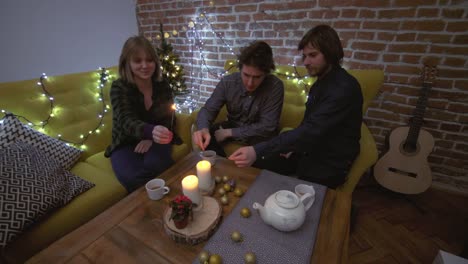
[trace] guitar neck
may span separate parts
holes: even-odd
[[[417,102],[416,107],[414,111],[412,120],[406,141],[408,145],[415,147],[417,142],[420,130],[422,126],[424,120],[424,116],[427,104],[428,98],[429,93],[431,88],[431,82],[424,82],[423,85],[420,96]]]

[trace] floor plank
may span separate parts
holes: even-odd
[[[349,251],[349,263],[432,263],[439,250],[444,250],[456,255],[460,255],[466,246],[468,233],[468,197],[456,195],[437,190],[431,189],[422,194],[416,195],[403,195],[391,192],[375,184],[358,187],[353,194],[353,202],[358,211],[356,224],[350,236]]]

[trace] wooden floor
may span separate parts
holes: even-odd
[[[439,249],[458,255],[462,253],[466,254],[466,247],[468,247],[468,197],[459,196],[431,189],[422,194],[409,196],[405,196],[391,192],[375,184],[364,186],[358,186],[353,195],[353,204],[358,208],[356,222],[351,233],[349,248],[350,263],[432,263]]]

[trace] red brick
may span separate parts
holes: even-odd
[[[397,94],[387,94],[384,96],[384,100],[387,101],[389,101],[401,104],[406,104],[407,102],[407,98],[406,96],[402,96]]]
[[[466,59],[458,57],[446,57],[444,61],[443,65],[454,67],[463,67],[465,65],[466,61]]]
[[[436,8],[419,8],[417,13],[417,17],[419,18],[426,17],[437,17],[440,9]]]
[[[361,9],[359,12],[358,18],[365,19],[372,19],[376,17],[377,12],[372,10],[365,9]]]
[[[328,0],[326,1],[320,1],[319,4],[320,7],[334,7],[332,8],[341,7],[347,7],[349,5],[349,1],[345,0]]]
[[[299,12],[281,13],[276,16],[276,20],[277,19],[281,21],[285,21],[293,19],[306,19],[307,17],[307,12],[305,11],[301,11]]]
[[[258,8],[258,6],[256,5],[238,5],[234,6],[234,11],[237,12],[256,12]]]
[[[438,76],[444,78],[466,78],[468,75],[468,69],[439,69],[438,72]]]
[[[393,4],[393,7],[401,7],[414,6],[431,5],[435,5],[437,4],[437,0],[395,0]]]
[[[396,113],[408,115],[412,115],[414,108],[399,104],[397,104],[390,102],[383,102],[382,105],[382,109]]]
[[[400,41],[405,42],[410,41],[414,41],[416,37],[416,33],[400,33],[396,35],[396,41]]]
[[[417,37],[416,38],[417,41],[421,41],[435,43],[450,43],[452,36],[453,35],[437,34],[430,34],[418,33]]]
[[[441,20],[420,20],[416,21],[403,21],[402,24],[401,28],[402,30],[423,31],[442,31],[445,27],[445,22]]]
[[[379,32],[377,34],[377,39],[379,40],[388,41],[392,41],[394,38],[395,37],[395,33]]]
[[[360,39],[361,40],[370,40],[374,39],[374,34],[375,36],[374,32],[357,32],[356,34],[356,38]]]
[[[340,17],[343,18],[356,18],[358,13],[358,10],[356,9],[342,9],[341,12]]]
[[[468,34],[464,34],[462,35],[456,35],[453,42],[455,44],[464,45],[468,44]]]
[[[391,83],[402,84],[407,84],[408,82],[408,76],[397,75],[391,74],[387,74],[386,77],[385,82]],[[405,98],[405,103],[406,101],[406,96]],[[397,94],[396,96],[398,96]]]
[[[437,100],[432,98],[434,97],[429,97],[427,104],[428,107],[433,108],[441,109],[445,109],[447,105],[447,100]]]
[[[396,121],[400,121],[400,118],[398,114],[392,112],[388,112],[386,111],[369,109],[367,112],[367,115],[372,118],[379,118],[387,120]]]
[[[468,54],[468,46],[458,47],[449,46],[445,45],[432,45],[430,51],[430,53],[434,53],[443,54],[443,53],[460,56],[460,54]]]
[[[406,95],[411,96],[419,96],[419,94],[420,90],[415,88],[405,87],[399,87],[398,90],[398,94]]]
[[[448,107],[448,110],[453,112],[462,113],[468,113],[468,103],[462,104],[464,103],[450,103]]]
[[[456,88],[461,90],[468,91],[468,80],[456,80],[454,86]]]
[[[402,62],[413,64],[419,64],[419,63],[421,60],[421,56],[415,55],[403,55],[402,58]]]
[[[464,13],[464,9],[443,9],[442,12],[442,16],[448,18],[462,18]]]
[[[337,29],[335,30],[344,29],[359,29],[360,27],[360,21],[335,21],[333,24],[333,28]]]
[[[465,32],[468,27],[468,22],[464,21],[462,22],[448,22],[446,31],[451,32]]]
[[[461,129],[461,125],[452,123],[441,123],[440,129],[446,131],[455,132],[459,132]]]
[[[216,10],[215,13],[232,13],[232,8],[234,7],[230,6],[217,6],[215,10]]]
[[[379,57],[379,54],[377,53],[358,52],[356,52],[358,51],[354,52],[354,58],[360,60],[376,61]]]
[[[338,18],[339,16],[339,11],[335,10],[325,10],[321,12],[323,13],[322,18],[327,19],[334,18]]]
[[[396,19],[407,18],[411,18],[415,16],[416,10],[417,9],[411,8],[409,9],[392,9],[382,10],[378,11],[378,18]]]
[[[399,29],[399,26],[400,22],[384,22],[368,21],[364,21],[362,27],[364,29],[369,29],[388,30],[395,30],[395,31]]]
[[[352,46],[353,49],[362,50],[381,51],[383,51],[385,48],[386,44],[381,43],[367,42],[363,42],[357,41],[353,43]]]
[[[390,7],[391,5],[391,1],[382,1],[364,0],[354,0],[352,5],[357,7],[372,8],[383,8]],[[349,1],[346,1],[346,6],[349,6]]]
[[[419,53],[425,53],[427,46],[428,45],[422,44],[390,44],[388,48],[388,52],[392,52]]]

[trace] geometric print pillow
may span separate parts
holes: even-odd
[[[0,250],[4,247],[16,237],[48,213],[54,209],[63,206],[68,203],[76,196],[94,186],[94,184],[83,179],[63,169],[59,163],[54,159],[50,158],[37,148],[22,142],[18,142],[12,144],[7,147],[0,150]]]
[[[67,145],[61,141],[50,137],[25,125],[12,114],[7,114],[3,120],[3,127],[0,124],[0,130],[3,128],[4,132],[0,132],[0,148],[8,145],[14,142],[19,141],[25,142],[38,148],[43,151],[43,153],[57,160],[65,170],[70,170],[78,160],[82,152],[81,150]]]

